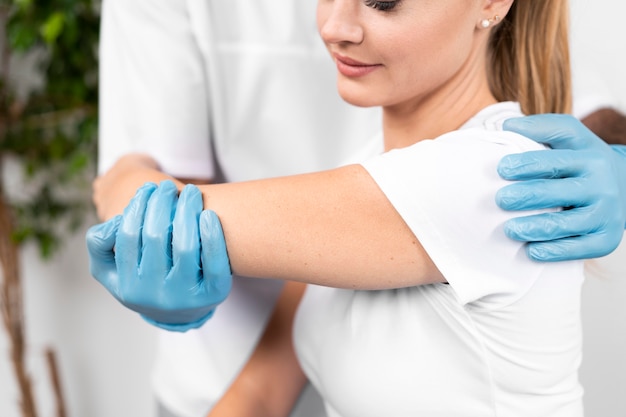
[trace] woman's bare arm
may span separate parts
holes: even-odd
[[[264,333],[251,357],[231,386],[207,417],[285,417],[289,415],[306,383],[306,378],[299,365],[292,342],[292,330],[294,316],[305,287],[303,283],[287,282],[278,301]]]
[[[204,206],[215,211],[219,217],[223,227],[233,272],[239,275],[292,280],[343,288],[366,289],[396,288],[444,281],[442,277],[414,235],[364,168],[357,164],[317,173],[240,183],[200,186],[204,199]]]
[[[376,289],[395,288],[443,281],[442,277],[416,238],[364,168],[354,165],[317,173],[239,183],[199,186],[204,198],[204,206],[217,212],[223,225],[232,269],[237,275],[293,280],[337,287],[361,289]],[[127,204],[134,190],[148,181],[155,182],[172,178],[159,171],[154,161],[141,155],[128,155],[94,183],[94,200],[101,218],[106,219],[120,213]],[[174,181],[180,190],[184,184],[180,181]]]

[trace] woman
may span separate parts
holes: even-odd
[[[300,305],[295,324],[295,345],[303,369],[324,398],[329,417],[377,415],[482,416],[490,415],[551,416],[582,416],[582,391],[576,375],[581,356],[579,305],[582,263],[537,264],[526,259],[522,244],[506,240],[501,227],[510,216],[496,208],[492,195],[504,184],[496,175],[496,165],[503,155],[540,148],[531,140],[501,130],[505,119],[538,112],[569,112],[570,100],[566,1],[460,0],[319,0],[318,28],[338,68],[338,89],[343,98],[356,106],[383,106],[385,150],[405,148],[373,157],[362,163],[320,173],[246,183],[201,187],[205,207],[215,210],[223,225],[233,272],[242,275],[288,279],[321,285],[309,287]],[[127,226],[137,222],[168,227],[171,219],[155,220],[163,207],[175,208],[177,187],[166,184],[157,189],[144,186],[123,217],[118,239],[141,243],[141,234]],[[293,403],[301,378],[292,366],[284,373],[298,382],[290,386],[282,404]],[[174,238],[182,232],[175,226],[186,223],[175,215]],[[194,189],[186,189],[180,199],[187,202]],[[450,174],[454,169],[466,174],[461,180]],[[142,238],[150,242],[150,232]]]

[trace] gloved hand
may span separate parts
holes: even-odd
[[[231,290],[232,277],[221,224],[215,213],[208,210],[203,212],[202,196],[197,187],[188,184],[179,195],[177,188],[172,181],[164,181],[159,186],[149,183],[140,188],[125,210],[124,214],[89,229],[86,236],[91,274],[123,305],[138,313],[148,322],[163,329],[182,332],[202,325],[212,316],[217,305],[223,301]]]
[[[496,196],[497,205],[506,210],[526,210],[562,207],[566,210],[511,219],[505,225],[505,233],[512,239],[528,242],[527,251],[529,258],[540,261],[554,261],[591,258],[607,255],[619,245],[626,225],[626,152],[623,146],[609,146],[577,120],[569,115],[537,115],[506,120],[504,130],[513,131],[549,146],[555,150],[534,151],[510,155],[503,158],[498,167],[498,172],[504,179],[520,181],[502,188]]]

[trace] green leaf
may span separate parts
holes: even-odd
[[[25,22],[20,22],[9,26],[7,30],[8,31],[7,35],[11,47],[17,51],[23,52],[28,50],[34,46],[37,40],[37,36]]]
[[[33,0],[14,0],[13,3],[20,8],[20,9],[25,10],[31,7],[33,3]]]
[[[9,155],[18,161],[23,169],[24,193],[9,201],[15,214],[15,220],[13,237],[20,245],[29,241],[38,244],[42,256],[49,257],[57,250],[63,236],[82,222],[93,207],[90,195],[96,157],[98,94],[98,47],[100,0],[0,0],[8,15],[4,26],[8,59],[22,55],[33,58],[32,72],[42,81],[41,86],[18,97],[14,92],[18,90],[17,78],[0,78],[0,126],[0,159]],[[0,171],[0,183],[6,180]]]
[[[45,42],[49,45],[53,45],[63,30],[65,22],[65,15],[61,12],[55,12],[48,17],[41,27],[40,33]]]

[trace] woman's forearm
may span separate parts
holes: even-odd
[[[235,274],[265,278],[277,278],[345,288],[366,289],[395,288],[443,281],[442,277],[411,231],[363,167],[354,165],[318,173],[249,182],[201,186],[205,207],[214,210],[222,222],[232,269]]]

